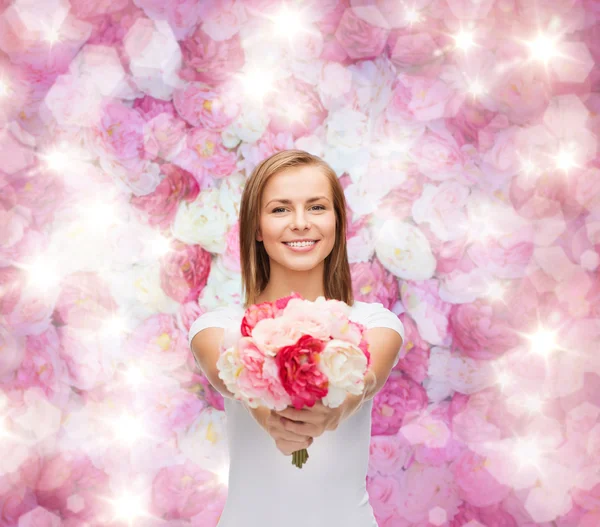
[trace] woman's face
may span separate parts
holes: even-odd
[[[262,242],[271,261],[271,268],[275,263],[287,268],[299,271],[312,269],[323,261],[330,254],[336,241],[336,220],[332,194],[328,178],[318,167],[311,166],[289,168],[271,177],[264,188],[262,199],[259,227],[256,239]],[[283,243],[302,239],[319,240],[309,250],[297,251]],[[319,199],[308,202],[315,197]]]

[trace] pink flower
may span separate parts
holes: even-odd
[[[448,0],[448,5],[453,15],[459,19],[464,20],[471,20],[484,19],[488,14],[494,3],[494,0],[486,0],[474,2],[470,0]]]
[[[268,407],[282,408],[289,404],[290,398],[280,380],[280,370],[275,360],[259,349],[251,337],[242,337],[238,344],[238,349],[240,356],[240,364],[243,368],[236,381],[237,390],[250,400],[258,398]]]
[[[219,513],[219,509],[213,509],[212,504],[219,503],[221,511],[226,498],[226,491],[224,486],[214,485],[214,475],[212,471],[205,470],[193,463],[183,463],[161,468],[152,479],[152,514],[171,522],[181,519],[189,520],[199,514],[207,514],[202,518],[208,524],[217,524]]]
[[[498,111],[506,115],[512,124],[523,125],[527,123],[533,118],[540,115],[546,108],[550,99],[550,89],[546,79],[546,75],[543,64],[540,68],[534,67],[524,69],[520,68],[510,68],[491,85],[490,97],[483,103],[491,110]],[[499,63],[526,60],[525,50],[519,43],[512,43],[510,39],[504,39],[496,55]],[[488,104],[488,100],[493,102],[493,107]]]
[[[225,251],[222,256],[224,265],[230,270],[236,272],[241,272],[241,267],[239,249],[239,221],[236,222],[229,230],[226,236],[227,245]]]
[[[245,170],[247,174],[250,174],[254,168],[264,159],[280,151],[294,148],[294,139],[291,132],[288,130],[276,133],[269,128],[267,128],[259,140],[253,143],[244,142],[239,145],[238,150],[244,158],[239,161],[239,168]]]
[[[308,335],[303,335],[295,344],[282,347],[278,352],[275,358],[279,371],[280,382],[291,398],[292,405],[298,410],[306,406],[311,407],[328,393],[328,379],[320,370],[318,366],[319,355],[324,350],[324,344],[320,339],[316,339]]]
[[[439,45],[434,39],[431,34],[427,32],[417,33],[412,32],[400,33],[395,32],[390,38],[388,42],[391,50],[391,62],[398,68],[403,68],[409,66],[421,65],[433,60],[435,51]]]
[[[197,301],[189,301],[181,304],[177,317],[178,325],[185,334],[188,334],[191,326],[196,319],[206,311],[198,305]]]
[[[91,18],[100,15],[104,15],[122,10],[128,5],[128,0],[98,0],[94,2],[90,2],[86,0],[70,0],[70,6],[75,16],[79,19]]]
[[[152,119],[144,125],[144,147],[147,154],[152,157],[160,157],[171,162],[178,153],[185,143],[186,131],[186,123],[181,119],[167,113],[162,113]]]
[[[467,449],[461,456],[452,463],[451,468],[456,482],[460,488],[462,497],[470,503],[479,507],[492,505],[500,502],[511,492],[511,488],[498,482],[486,468],[486,458],[479,455]]]
[[[63,523],[61,517],[40,506],[38,506],[21,515],[18,520],[19,527],[60,527]]]
[[[410,173],[405,181],[397,187],[393,189],[381,200],[378,214],[382,214],[385,217],[392,217],[400,219],[404,219],[410,217],[412,213],[412,204],[422,193],[426,178],[422,175],[414,173]]]
[[[61,283],[61,291],[56,303],[54,318],[55,323],[68,326],[87,330],[98,329],[102,326],[106,318],[112,315],[117,309],[117,305],[106,284],[96,273],[81,271],[68,275]]]
[[[487,360],[496,358],[518,344],[520,340],[505,319],[498,318],[499,312],[479,299],[472,303],[456,305],[452,308],[449,319],[450,327],[453,334],[452,351],[458,350],[474,359]]]
[[[407,412],[418,411],[424,408],[428,403],[427,395],[424,388],[410,379],[396,372],[392,372],[383,388],[378,393],[373,400],[372,420],[372,434],[378,435],[388,435],[397,433],[401,426],[404,418]]]
[[[150,225],[156,225],[165,230],[169,228],[176,214],[178,205],[182,201],[191,201],[195,200],[200,190],[198,183],[190,173],[172,164],[163,164],[161,167],[161,172],[166,175],[153,192],[143,196],[132,196],[131,200],[131,204],[139,210],[147,214],[147,220]]]
[[[15,372],[14,380],[4,384],[6,390],[26,390],[33,387],[39,387],[48,398],[52,398],[57,393],[61,391],[62,381],[66,372],[65,364],[58,357],[58,349],[60,345],[56,328],[52,326],[40,335],[31,335],[27,337],[25,349],[14,343],[12,360],[22,356],[22,361]],[[7,350],[2,358],[4,374],[0,374],[6,380],[6,364],[11,361],[11,346],[4,348]]]
[[[75,525],[92,522],[103,514],[103,504],[102,495],[109,492],[109,476],[102,470],[96,467],[90,459],[77,452],[58,452],[60,453],[46,455],[43,459],[37,460],[39,470],[35,478],[35,496],[38,505],[54,512],[67,524]],[[75,505],[79,502],[80,506]]]
[[[171,116],[176,116],[176,111],[172,102],[165,101],[154,98],[149,95],[145,95],[144,97],[136,98],[133,104],[133,108],[142,116],[144,120],[149,121],[163,114],[167,114]]]
[[[98,151],[98,155],[109,155],[121,160],[144,157],[143,137],[144,121],[138,112],[118,102],[110,102],[105,107],[99,124],[92,129],[94,144]]]
[[[221,41],[228,40],[238,33],[247,20],[247,14],[245,8],[244,3],[238,0],[214,0],[216,1],[206,3],[201,7],[202,13],[201,17],[202,21],[201,28],[206,33],[215,41]]]
[[[319,8],[312,11],[319,17],[315,23],[319,31],[325,36],[335,33],[346,10],[350,5],[350,0],[309,0],[306,4]]]
[[[374,26],[359,17],[354,8],[349,8],[344,11],[334,36],[352,59],[365,59],[374,58],[380,55],[384,48],[389,33],[388,29]]]
[[[372,435],[370,443],[369,466],[368,476],[372,477],[376,474],[387,475],[392,475],[401,471],[408,464],[412,451],[412,447],[408,441],[400,434],[395,435]]]
[[[372,477],[367,477],[366,484],[367,491],[379,524],[381,520],[391,517],[397,512],[397,505],[400,499],[401,491],[401,485],[396,477],[392,475],[376,475]]]
[[[467,156],[461,149],[454,138],[444,129],[438,127],[437,131],[428,129],[411,150],[416,160],[420,171],[432,180],[441,181],[458,176],[464,170],[464,166],[467,161]]]
[[[448,330],[448,318],[452,305],[442,300],[439,295],[439,281],[435,279],[415,281],[406,280],[401,283],[401,296],[402,302],[407,312],[416,323],[422,338],[429,343],[439,345],[447,345],[451,342]]]
[[[476,101],[465,101],[460,111],[452,118],[446,120],[446,126],[452,134],[459,133],[463,138],[463,142],[472,144],[479,147],[479,131],[485,128],[496,115],[491,111],[483,107],[480,102]]]
[[[311,85],[292,76],[288,79],[277,84],[276,90],[286,95],[281,99],[275,99],[274,104],[269,105],[271,117],[269,128],[273,133],[281,133],[289,130],[295,138],[310,134],[323,123],[327,115],[327,111],[323,106],[317,93]],[[295,119],[290,122],[288,107],[288,101],[294,101],[294,106],[300,113],[299,119]],[[276,103],[281,100],[281,104]]]
[[[353,292],[356,300],[371,303],[380,303],[388,309],[391,309],[398,297],[398,282],[396,277],[385,270],[379,260],[375,258],[372,263],[368,262],[360,262],[351,264],[351,269]]]
[[[279,309],[270,302],[264,302],[250,305],[245,311],[241,324],[241,334],[246,337],[251,336],[255,326],[262,320],[267,318],[272,319],[277,315]]]
[[[161,0],[135,0],[134,3],[143,9],[148,17],[155,20],[166,20],[173,31],[177,40],[181,40],[187,37],[199,23],[201,4],[195,0],[173,0],[166,3]]]
[[[25,286],[27,279],[26,273],[20,269],[11,266],[9,267],[0,267],[0,282],[2,285],[2,293],[0,296],[0,315],[7,315],[15,308],[21,295],[21,289]]]
[[[180,303],[197,299],[207,282],[212,260],[211,254],[198,245],[189,245],[174,240],[171,244],[171,250],[161,259],[160,280],[162,288],[167,295]]]
[[[127,352],[135,359],[147,360],[163,371],[173,371],[185,364],[188,347],[187,339],[177,327],[173,316],[161,313],[149,317],[136,327],[134,331],[130,336],[126,346]]]
[[[447,118],[456,116],[464,98],[449,87],[446,83],[439,79],[419,76],[400,75],[395,89],[393,101],[396,107],[396,111],[418,121],[429,121],[442,118]]]
[[[23,338],[19,338],[11,333],[4,327],[0,325],[0,342],[3,352],[0,358],[0,378],[8,382],[12,380],[13,376],[17,374],[19,369],[22,364],[25,357],[25,342]]]
[[[404,314],[400,316],[405,329],[405,336],[400,353],[400,358],[395,368],[413,380],[418,383],[422,383],[427,375],[429,356],[429,347],[426,342],[421,339],[416,326],[412,320],[408,315]]]
[[[200,127],[216,131],[221,131],[234,121],[241,109],[232,94],[232,87],[223,85],[217,89],[213,89],[203,83],[195,82],[174,91],[173,96],[173,104],[181,117],[194,127]]]
[[[36,159],[32,148],[33,144],[33,138],[23,132],[18,126],[9,128],[4,126],[0,132],[0,157],[4,160],[2,164],[2,171],[6,174],[14,174],[25,170],[35,164]]]
[[[182,165],[186,168],[192,170],[194,166],[198,166],[213,178],[218,179],[228,176],[236,170],[237,157],[236,153],[227,149],[223,144],[220,135],[215,132],[201,128],[194,128],[187,137],[187,149],[177,156],[176,160],[177,164]]]
[[[446,466],[432,467],[418,463],[413,463],[403,474],[403,482],[401,492],[396,501],[398,514],[411,522],[420,522],[428,519],[430,510],[437,506],[446,511],[447,517],[452,518],[457,511],[461,500],[451,472]]]
[[[235,35],[230,39],[222,41],[215,41],[198,27],[192,35],[181,43],[184,62],[184,66],[180,72],[182,78],[189,81],[199,81],[214,85],[229,79],[234,73],[240,70],[244,63],[244,54],[239,35]]]

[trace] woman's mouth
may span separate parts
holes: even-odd
[[[317,240],[310,243],[308,242],[303,242],[298,244],[296,243],[292,245],[288,244],[290,243],[283,242],[284,245],[292,250],[292,251],[297,252],[308,252],[312,250],[318,243],[321,240]]]

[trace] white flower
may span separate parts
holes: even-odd
[[[327,143],[332,146],[350,151],[364,146],[368,139],[370,130],[367,116],[363,113],[349,108],[344,108],[331,112],[327,119]]]
[[[236,304],[242,304],[242,294],[241,275],[238,273],[232,273],[224,264],[220,254],[212,262],[206,286],[203,289],[197,304],[207,310],[211,310],[220,307],[230,306]]]
[[[348,69],[352,74],[352,85],[356,94],[356,102],[360,111],[367,113],[372,118],[377,117],[388,105],[392,97],[392,85],[396,77],[397,73],[395,68],[387,58],[380,57],[375,60],[363,61],[348,67]]]
[[[174,89],[182,84],[178,74],[182,61],[181,50],[170,26],[163,20],[151,20],[147,18],[140,18],[131,26],[124,39],[125,51],[130,59],[130,67],[134,81],[141,90],[155,98],[166,100],[171,100]]]
[[[335,408],[342,404],[348,393],[359,395],[364,389],[364,373],[367,368],[367,358],[360,348],[349,342],[337,339],[329,340],[320,356],[319,368],[327,377],[329,381],[329,392],[323,399],[323,405]]]
[[[433,233],[442,241],[455,240],[465,235],[468,226],[465,206],[469,192],[469,188],[454,181],[447,181],[438,185],[426,184],[420,197],[413,203],[412,210],[413,218],[416,223],[428,223]]]
[[[173,236],[177,239],[189,244],[198,244],[208,251],[214,253],[223,253],[226,248],[226,234],[229,228],[229,215],[220,207],[220,189],[210,188],[201,192],[193,203],[181,202],[172,226]]]
[[[194,463],[213,472],[221,471],[228,462],[228,442],[225,413],[214,408],[207,407],[197,414],[197,418],[184,430],[177,430],[177,444],[181,453]]]
[[[367,262],[372,259],[375,247],[375,241],[371,230],[367,225],[358,230],[354,236],[347,239],[347,250],[349,263]]]
[[[233,142],[231,136],[239,138],[243,142],[252,143],[260,139],[266,130],[270,120],[268,113],[265,109],[247,104],[242,107],[242,110],[236,119],[224,130],[223,134],[230,136],[229,143]]]
[[[408,280],[424,280],[432,277],[436,266],[436,262],[427,239],[419,229],[411,224],[397,219],[387,219],[376,233],[376,244],[375,249],[377,257],[385,268],[400,278]]]
[[[340,97],[349,91],[351,87],[352,77],[351,71],[340,64],[336,62],[328,62],[321,68],[320,80],[317,86],[318,91],[324,104],[329,101]]]
[[[179,303],[165,294],[160,281],[160,262],[156,259],[145,265],[135,265],[122,272],[111,270],[109,283],[111,294],[119,306],[130,315],[132,320],[142,321],[149,316],[158,313],[177,313],[181,307]]]
[[[239,395],[238,385],[237,380],[244,368],[237,345],[232,345],[221,351],[216,364],[218,369],[218,376],[224,383],[229,391],[235,395]]]
[[[479,361],[456,353],[452,353],[447,349],[439,347],[433,347],[431,350],[428,371],[428,375],[433,383],[446,384],[450,390],[469,395],[475,393],[493,385],[496,381],[496,377],[492,363],[488,361]]]
[[[231,39],[245,25],[248,18],[243,2],[237,1],[224,3],[219,8],[209,9],[203,18],[201,28],[212,39],[216,41],[223,41]]]

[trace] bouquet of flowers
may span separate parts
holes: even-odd
[[[276,411],[281,411],[290,406],[299,409],[312,406],[320,400],[322,404],[331,408],[339,407],[349,394],[360,395],[364,389],[364,378],[371,361],[367,342],[364,337],[365,327],[348,319],[351,307],[341,301],[320,297],[313,301],[304,300],[297,292],[273,302],[266,302],[249,306],[242,320],[239,334],[223,344],[217,364],[219,376],[238,401],[242,400],[252,408],[263,406]],[[293,452],[292,463],[300,469],[308,457],[307,449]]]

